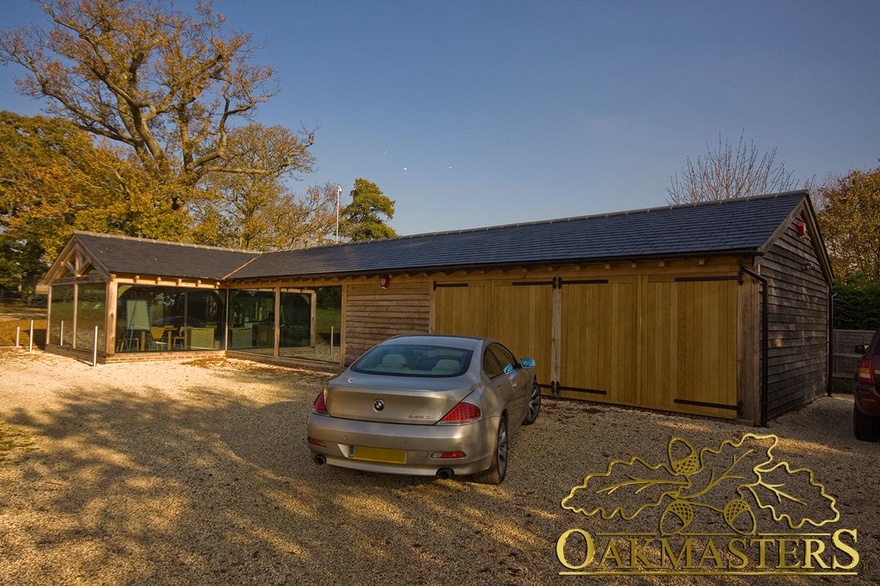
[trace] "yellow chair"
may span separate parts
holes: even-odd
[[[167,342],[163,341],[166,333],[166,327],[151,327],[150,330],[152,338],[151,346],[156,349],[160,349],[164,345],[167,349]]]

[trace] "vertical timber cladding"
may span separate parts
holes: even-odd
[[[619,277],[612,282],[607,279],[563,279],[561,287],[562,294],[559,391],[561,396],[630,405],[643,405],[638,394],[636,361],[638,324],[637,286],[636,277]]]
[[[434,283],[434,326],[433,333],[472,336],[488,336],[491,311],[489,293],[490,281],[470,284],[465,280],[445,283]]]
[[[548,387],[551,380],[551,339],[553,284],[552,278],[515,280],[509,279],[477,279],[470,275],[459,280],[437,281],[434,285],[434,333],[496,337],[518,357],[535,359],[537,379],[542,386]]]
[[[738,277],[721,266],[711,268],[676,263],[650,274],[633,269],[625,275],[606,270],[607,278],[561,278],[561,324],[559,389],[560,396],[726,418],[738,417]]]
[[[425,278],[410,278],[400,276],[392,279],[387,289],[382,288],[377,279],[370,279],[346,285],[345,324],[345,363],[350,364],[371,347],[388,338],[399,335],[414,334],[424,334],[429,332],[430,305],[430,281]]]
[[[734,277],[694,277],[678,277],[674,280],[646,279],[643,328],[640,343],[643,360],[640,385],[642,405],[655,408],[725,418],[735,418],[739,415],[738,400],[737,342],[738,324],[738,279]]]
[[[551,381],[552,313],[553,285],[551,281],[495,281],[493,287],[493,296],[495,300],[495,306],[492,313],[493,319],[490,328],[491,336],[505,342],[518,358],[528,357],[536,361],[535,371],[538,383],[548,389]]]
[[[569,270],[563,268],[546,277],[517,280],[467,275],[457,279],[453,276],[433,284],[433,332],[492,336],[504,342],[519,356],[537,360],[538,381],[545,387],[556,381],[560,395],[566,397],[733,419],[738,416],[738,349],[739,268],[736,261],[715,259],[704,265],[685,261],[617,268],[587,267]],[[553,332],[554,321],[559,323],[558,332]]]

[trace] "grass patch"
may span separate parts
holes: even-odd
[[[320,334],[330,334],[331,330],[333,326],[336,335],[339,335],[341,320],[341,309],[319,309],[316,310],[316,331]]]
[[[211,357],[200,358],[186,361],[181,364],[208,369],[226,369],[245,372],[272,372],[281,373],[289,371],[288,368],[243,360],[231,359],[224,357],[211,356]]]
[[[22,301],[12,300],[4,300],[0,302],[0,315],[15,314],[29,314],[46,316],[47,312],[47,308],[33,307],[29,306]]]
[[[22,303],[8,302],[0,302],[0,347],[10,347],[14,345],[16,340],[16,330],[20,327],[19,344],[25,348],[29,343],[30,321],[34,321],[34,345],[44,345],[46,338],[47,316],[47,308],[40,308],[28,307]]]
[[[0,347],[5,347],[14,346],[16,339],[16,334],[17,328],[20,328],[19,333],[19,345],[22,347],[27,347],[29,343],[30,327],[30,320],[0,320]],[[44,317],[39,319],[34,319],[34,345],[42,346],[45,341],[47,321]]]

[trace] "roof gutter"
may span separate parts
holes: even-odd
[[[769,305],[769,299],[768,282],[766,278],[755,272],[745,267],[745,256],[739,256],[741,273],[749,275],[761,284],[761,320],[762,340],[761,349],[760,418],[759,427],[767,427],[768,417],[769,348],[769,317],[768,313]]]

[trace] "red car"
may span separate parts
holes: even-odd
[[[856,378],[853,426],[855,436],[858,440],[875,442],[880,440],[880,329],[874,335],[870,344],[856,347],[856,352],[864,354],[860,360]]]

